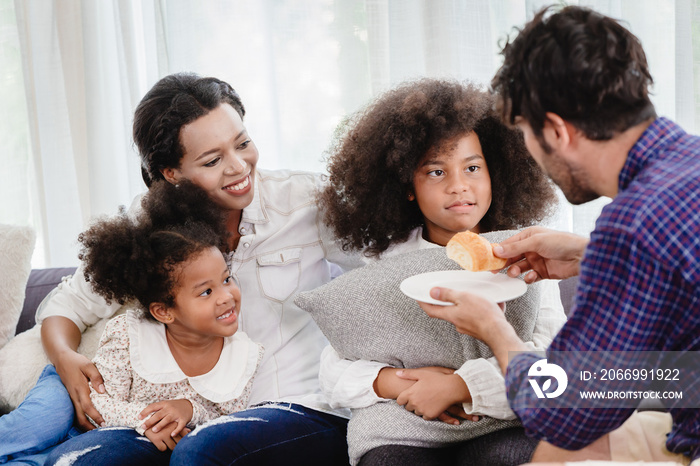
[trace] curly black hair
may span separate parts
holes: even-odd
[[[149,188],[153,181],[164,179],[161,170],[167,168],[178,168],[185,152],[180,140],[180,131],[182,127],[205,115],[223,103],[230,104],[243,119],[246,111],[240,97],[230,84],[213,77],[202,77],[193,73],[175,73],[162,78],[144,96],[135,110],[133,126],[133,138],[138,148],[142,164],[142,176],[145,183]]]
[[[638,38],[613,19],[585,7],[567,6],[557,12],[557,8],[549,7],[542,9],[518,33],[514,40],[505,44],[502,51],[505,61],[491,82],[492,91],[498,95],[503,121],[513,124],[516,117],[521,116],[531,125],[534,134],[546,150],[542,134],[547,112],[553,112],[580,130],[590,140],[609,140],[616,134],[657,115],[649,96],[649,88],[653,82],[642,46]]]
[[[503,124],[494,108],[495,98],[472,83],[461,83],[453,80],[424,78],[402,84],[386,92],[345,122],[336,135],[329,153],[329,185],[319,194],[319,202],[324,212],[324,222],[332,228],[345,249],[364,250],[369,256],[378,256],[392,244],[406,241],[411,231],[425,222],[416,202],[409,202],[406,195],[413,190],[413,173],[429,150],[451,141],[457,136],[474,132],[478,135],[491,178],[492,204],[480,224],[482,232],[518,228],[531,225],[545,218],[557,199],[552,184],[529,155],[520,132]]]
[[[122,209],[116,217],[99,220],[78,236],[81,247],[79,257],[84,263],[84,274],[94,290],[109,302],[115,301],[121,304],[135,300],[147,311],[151,303],[160,302],[170,306],[174,305],[174,290],[178,282],[179,265],[207,249],[215,247],[224,252],[229,252],[225,212],[210,199],[205,190],[186,180],[176,186],[162,180],[154,183],[142,200],[141,209],[135,218],[130,216]]]

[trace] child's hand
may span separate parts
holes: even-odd
[[[453,405],[449,407],[442,413],[437,417],[437,420],[450,424],[455,425],[459,425],[462,420],[466,420],[475,422],[480,420],[481,418],[479,415],[467,414],[464,409],[463,405],[461,402]]]
[[[175,423],[175,427],[167,432],[173,437],[178,436],[182,430],[191,421],[193,414],[193,408],[191,403],[185,399],[180,399],[176,400],[170,400],[153,403],[147,406],[139,415],[139,419],[143,419],[152,414],[142,425],[143,429],[147,431],[151,430],[155,434],[160,432],[172,423]]]
[[[460,424],[454,416],[450,421],[448,416],[440,416],[453,405],[470,399],[470,393],[462,378],[451,371],[447,372],[443,370],[438,371],[427,368],[422,369],[402,370],[397,372],[397,376],[404,379],[415,381],[414,385],[402,392],[397,398],[397,403],[402,406],[427,420],[432,420],[440,417],[445,422],[453,424]]]
[[[392,367],[384,367],[379,372],[377,377],[374,382],[373,388],[378,397],[389,399],[395,399],[404,391],[414,385],[416,379],[405,377],[397,377],[397,372],[406,370]],[[416,372],[425,371],[430,371],[448,374],[454,373],[454,369],[438,366],[428,366],[411,370]]]
[[[155,432],[151,429],[146,430],[144,434],[158,449],[160,451],[173,450],[178,442],[190,431],[188,428],[181,429],[176,422],[171,422],[171,423],[163,427],[157,432]],[[180,433],[173,435],[175,429],[179,429]]]
[[[389,399],[396,399],[398,395],[408,388],[410,388],[415,382],[396,377],[396,373],[398,369],[391,367],[384,367],[379,372],[373,384],[373,388],[378,397]]]

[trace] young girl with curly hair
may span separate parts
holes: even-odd
[[[494,98],[474,85],[439,79],[423,79],[403,84],[385,93],[347,121],[332,147],[329,163],[329,185],[319,198],[327,222],[347,249],[364,251],[366,255],[379,259],[423,248],[444,246],[455,233],[468,230],[478,233],[516,229],[535,224],[545,218],[556,199],[553,187],[529,155],[518,130],[503,125],[494,109]],[[450,423],[477,422],[481,415],[505,420],[516,418],[507,403],[503,377],[490,360],[483,359],[469,360],[460,368],[422,368],[403,371],[378,362],[342,360],[330,345],[322,355],[321,384],[333,407],[360,408],[391,399],[422,417]],[[437,448],[391,445],[374,448],[362,456],[359,464],[519,464],[528,460],[536,443],[525,436],[522,428],[508,428],[460,444]],[[543,291],[531,346],[537,349],[545,349],[565,319],[557,288],[555,283]]]
[[[206,192],[196,185],[184,181],[177,186],[163,181],[154,184],[142,203],[142,211],[135,221],[125,213],[97,223],[79,236],[85,276],[96,292],[107,300],[120,303],[135,302],[136,309],[114,318],[106,325],[94,361],[103,376],[106,393],[91,392],[92,401],[103,416],[105,426],[127,426],[146,436],[156,448],[150,448],[150,454],[168,454],[187,432],[186,426],[194,426],[247,407],[254,375],[263,356],[263,348],[238,330],[241,307],[241,293],[231,275],[223,253],[228,252],[228,236],[223,211],[210,200]]]
[[[228,236],[223,209],[212,202],[205,191],[193,183],[184,181],[177,186],[161,181],[153,184],[135,217],[123,211],[115,217],[96,222],[79,236],[84,275],[94,290],[107,301],[129,306],[126,312],[111,319],[106,325],[93,361],[103,376],[103,387],[92,387],[90,397],[104,419],[100,427],[124,427],[124,435],[145,436],[151,443],[140,446],[140,454],[155,459],[162,455],[165,462],[177,443],[195,426],[224,415],[247,408],[253,379],[263,355],[263,348],[238,330],[242,296],[231,275],[223,253],[228,252]],[[59,440],[67,434],[46,431],[42,435]],[[99,433],[100,429],[81,434],[86,438]],[[39,418],[44,413],[32,413]]]

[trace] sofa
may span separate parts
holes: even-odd
[[[61,268],[31,269],[25,288],[24,300],[21,311],[15,329],[15,336],[32,329],[36,324],[35,316],[37,308],[46,295],[58,285],[64,277],[74,274],[76,267],[63,267]],[[0,405],[0,414],[3,414],[12,407],[4,403]]]
[[[36,239],[35,232],[29,227],[0,225],[0,307],[0,413],[7,412],[18,406],[35,383],[43,367],[49,363],[41,342],[41,328],[35,321],[36,311],[43,299],[66,277],[74,273],[75,267],[31,269],[31,261]],[[106,320],[103,320],[84,331],[78,351],[89,358],[94,357]],[[575,279],[560,281],[560,288],[565,309],[569,310],[576,284]]]
[[[30,337],[34,342],[40,333],[35,321],[36,310],[43,299],[66,277],[74,273],[76,269],[75,267],[62,267],[60,268],[32,269],[29,274],[25,288],[24,300],[20,316],[16,324],[15,335],[18,341],[25,336]],[[577,282],[576,278],[559,281],[560,294],[565,311],[568,315],[574,299]],[[88,347],[96,345],[102,327],[94,329],[93,336],[84,335],[83,339],[87,340]],[[2,393],[0,393],[0,416],[13,408],[2,402]],[[599,462],[608,466],[621,466],[629,463],[605,462]],[[657,406],[650,406],[645,409],[653,409],[662,410]],[[661,466],[665,466],[671,463],[655,463]],[[0,385],[2,385],[2,375],[0,366]],[[44,363],[35,365],[40,369]],[[569,464],[589,464],[585,463],[566,463]],[[23,387],[24,391],[31,387]],[[0,364],[2,364],[2,357],[0,357]],[[4,351],[0,348],[0,354]],[[13,344],[12,340],[8,345]],[[85,351],[90,352],[91,348]]]
[[[31,269],[26,284],[22,309],[15,327],[15,337],[7,343],[6,348],[0,349],[0,365],[18,362],[15,354],[21,348],[32,347],[35,351],[41,351],[39,342],[40,336],[40,328],[36,325],[35,316],[38,306],[46,296],[50,292],[66,277],[75,273],[76,267],[61,267],[57,268]],[[23,351],[22,356],[30,358],[32,364],[21,374],[16,371],[8,373],[8,367],[0,367],[0,413],[4,413],[13,408],[20,402],[26,392],[32,385],[43,365],[49,361],[44,357],[40,358],[38,354],[28,355]],[[567,314],[573,300],[576,284],[576,278],[560,281],[561,298]],[[88,355],[92,352],[101,332],[101,327],[88,329],[81,347],[85,346],[84,354]],[[3,393],[3,389],[11,383],[17,383],[22,393],[13,394]],[[23,377],[27,379],[18,383],[13,375]],[[2,379],[15,379],[10,382]]]
[[[66,277],[75,272],[76,267],[62,267],[58,268],[31,269],[23,282],[24,289],[23,300],[20,304],[21,308],[13,324],[15,334],[8,341],[0,343],[0,415],[17,407],[36,382],[42,370],[49,362],[41,343],[41,326],[36,324],[35,318],[36,310],[44,298]],[[92,358],[96,351],[106,320],[102,320],[84,332],[78,351],[87,357]],[[7,313],[7,309],[0,305],[0,312]]]
[[[64,277],[71,275],[75,272],[76,267],[64,267],[61,268],[32,269],[29,276],[25,290],[25,297],[21,313],[16,326],[15,335],[19,334],[34,327],[36,323],[35,316],[37,308],[46,295],[56,287]]]
[[[35,316],[37,308],[46,295],[56,287],[61,282],[63,278],[73,274],[77,267],[64,267],[61,268],[32,269],[29,276],[25,291],[25,297],[22,309],[16,328],[15,335],[19,334],[34,327],[36,323]],[[559,285],[562,302],[567,315],[573,303],[577,279],[574,278],[560,281]]]

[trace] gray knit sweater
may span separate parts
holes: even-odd
[[[467,360],[475,358],[488,358],[494,355],[486,345],[470,336],[459,334],[451,323],[428,317],[415,301],[402,293],[398,287],[404,279],[421,273],[444,270],[460,270],[459,266],[447,257],[444,248],[432,248],[410,252],[382,260],[345,274],[320,288],[299,294],[294,302],[310,313],[340,356],[352,360],[361,359],[377,361],[399,367],[411,368],[435,365],[458,369]],[[393,400],[354,410],[348,426],[348,443],[351,462],[355,465],[366,452],[383,445],[407,445],[425,447],[440,447],[466,440],[502,429],[520,425],[518,421],[504,421],[486,417],[476,422],[464,422],[456,426],[437,421],[427,421],[403,408]],[[507,303],[506,317],[522,340],[527,341],[531,339],[538,312],[540,297],[539,285],[529,285],[525,295]],[[485,233],[490,242],[498,242],[512,235],[513,231]]]

